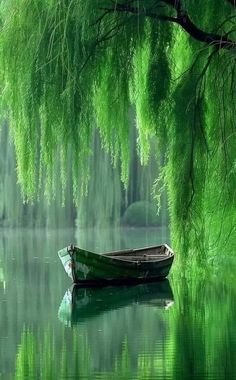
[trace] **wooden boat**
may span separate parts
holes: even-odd
[[[159,280],[165,278],[169,273],[174,257],[174,253],[167,244],[157,246],[109,252],[101,254],[85,250],[71,245],[59,251],[58,254],[67,273],[74,283],[97,285],[107,283],[114,283],[143,282]]]
[[[67,326],[71,326],[113,310],[118,310],[133,304],[140,304],[158,309],[168,309],[174,304],[174,299],[171,287],[169,283],[168,279],[156,283],[140,284],[132,286],[123,285],[119,287],[111,286],[99,288],[87,288],[76,285],[67,290],[61,302],[58,312],[58,319]]]

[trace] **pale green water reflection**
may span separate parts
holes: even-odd
[[[89,229],[78,229],[76,233],[76,240],[78,244],[81,248],[86,248],[93,251],[98,252],[103,252],[122,249],[136,248],[167,243],[169,243],[170,239],[169,235],[169,231],[167,227],[152,228],[148,228],[116,227],[117,228]]]
[[[236,363],[234,359],[236,352],[236,287],[232,265],[227,269],[222,268],[218,275],[196,278],[193,275],[191,281],[185,279],[177,272],[166,282],[128,287],[113,287],[98,289],[74,289],[71,294],[70,282],[64,273],[56,253],[58,249],[75,240],[73,231],[57,231],[49,233],[24,231],[14,232],[7,231],[0,234],[0,378],[4,380],[13,379],[62,379],[101,380],[136,379],[140,380],[169,379],[220,379],[236,379]],[[147,232],[138,230],[138,244],[142,244],[141,236],[143,232],[143,243],[155,244],[155,230],[150,233],[150,242],[147,241]],[[100,232],[101,242],[107,241],[107,234],[103,238]],[[122,244],[119,238],[115,244]],[[87,237],[79,237],[86,242]],[[135,234],[133,231],[132,242]]]

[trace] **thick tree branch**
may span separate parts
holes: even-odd
[[[204,42],[210,45],[218,46],[218,48],[230,49],[236,46],[236,42],[228,38],[226,35],[224,36],[218,34],[210,33],[207,32],[202,30],[195,25],[191,20],[187,14],[179,16],[177,22],[190,36],[199,41]]]
[[[155,13],[147,10],[143,8],[138,8],[132,7],[128,5],[124,4],[116,4],[114,8],[100,8],[100,9],[105,11],[105,14],[115,12],[124,12],[129,13],[146,16],[147,17],[155,19],[162,21],[178,22],[178,19],[174,17],[163,15],[158,15]]]
[[[127,4],[122,4],[116,3],[113,8],[102,8],[106,12],[123,12],[146,16],[160,21],[177,23],[192,37],[198,41],[207,43],[208,45],[212,45],[216,46],[220,49],[231,49],[236,46],[236,42],[228,38],[227,35],[223,35],[212,33],[207,32],[197,27],[192,21],[187,13],[182,9],[181,0],[160,0],[160,2],[164,3],[174,8],[177,13],[177,17],[173,17],[164,15],[160,15],[153,12],[143,7],[137,8],[138,7],[133,7]]]

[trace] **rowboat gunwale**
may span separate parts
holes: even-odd
[[[164,246],[165,247],[174,255],[174,253],[172,249],[165,243],[157,245],[135,248],[128,249],[124,250],[120,250],[108,252],[106,252],[102,255],[116,254],[123,253],[135,252],[147,250],[152,249],[160,248]]]
[[[113,251],[109,251],[104,253],[87,250],[84,249],[74,245],[70,245],[58,251],[58,253],[60,257],[65,256],[69,253],[71,257],[70,252],[77,251],[86,253],[99,256],[100,257],[105,257],[114,259],[119,261],[123,261],[122,259],[118,258],[115,257],[119,255],[124,255],[129,253],[133,253],[145,251],[160,248],[165,247],[166,249],[170,254],[165,256],[167,256],[168,257],[163,257],[163,261],[164,260],[175,255],[172,249],[165,243],[163,244],[154,246],[150,246],[139,248],[130,249]],[[152,262],[158,260],[149,260],[146,262]],[[133,261],[123,260],[126,262],[135,262]]]

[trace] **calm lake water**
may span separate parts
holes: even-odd
[[[105,250],[153,244],[168,240],[167,232],[162,230],[112,230],[75,232],[69,230],[49,232],[37,231],[0,231],[0,378],[4,380],[13,379],[97,379],[101,380],[136,379],[144,380],[161,379],[236,379],[236,327],[236,287],[233,268],[227,269],[216,268],[214,276],[191,276],[191,280],[183,277],[177,271],[166,281],[154,284],[103,288],[99,289],[73,289],[57,257],[57,250],[75,241],[81,245],[100,250]]]

